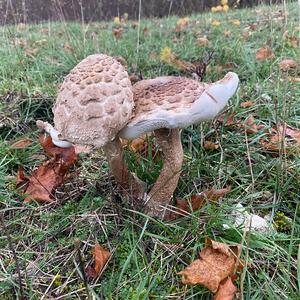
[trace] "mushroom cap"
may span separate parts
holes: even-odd
[[[239,81],[237,74],[229,71],[224,78],[214,83],[209,84],[201,83],[192,79],[181,77],[170,76],[140,81],[133,86],[133,95],[135,107],[133,116],[126,126],[121,131],[119,136],[126,139],[134,139],[148,132],[161,128],[184,128],[194,124],[214,118],[224,107],[232,95],[236,92]]]
[[[118,61],[111,57],[103,54],[95,54],[87,57],[71,70],[71,71],[66,77],[61,87],[55,104],[53,108],[55,129],[59,132],[61,138],[75,144],[86,145],[91,145],[100,147],[112,140],[131,118],[134,105],[132,90],[132,86],[127,73],[124,68]]]

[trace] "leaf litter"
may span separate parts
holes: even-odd
[[[29,177],[25,175],[22,166],[19,170],[17,176],[17,187],[22,188],[25,195],[24,203],[35,199],[36,201],[50,203],[54,201],[53,193],[56,188],[63,183],[65,176],[69,170],[75,163],[77,160],[77,156],[74,147],[66,148],[61,148],[54,145],[50,136],[46,137],[42,135],[39,140],[46,154],[51,157],[51,158],[38,167]]]

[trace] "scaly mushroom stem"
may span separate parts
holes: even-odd
[[[155,130],[155,134],[156,140],[161,149],[163,153],[164,164],[157,180],[153,186],[147,197],[146,210],[147,214],[156,217],[163,219],[165,212],[165,207],[170,201],[175,190],[177,186],[181,171],[183,160],[183,151],[181,141],[181,129],[166,129],[164,128],[162,129]]]
[[[134,173],[129,172],[128,167],[124,159],[123,149],[119,136],[114,139],[103,146],[104,151],[107,158],[110,169],[116,181],[122,188],[125,192],[132,196],[134,200],[143,199],[146,187],[145,183],[139,179]]]

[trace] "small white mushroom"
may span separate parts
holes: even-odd
[[[133,87],[133,94],[135,105],[134,114],[128,124],[123,128],[119,134],[122,138],[129,139],[134,139],[150,131],[154,131],[158,143],[162,150],[164,158],[164,165],[158,178],[148,195],[147,200],[147,208],[148,214],[156,216],[163,217],[165,211],[165,207],[170,201],[179,179],[183,160],[183,153],[180,136],[181,128],[185,128],[191,125],[212,119],[224,108],[231,96],[235,95],[239,82],[238,76],[234,73],[230,72],[222,80],[209,84],[205,84],[188,78],[171,76],[139,81]]]

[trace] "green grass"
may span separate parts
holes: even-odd
[[[93,23],[85,25],[74,23],[49,23],[37,25],[0,27],[0,190],[0,215],[6,230],[1,223],[0,240],[0,299],[16,299],[20,295],[15,254],[19,265],[24,293],[30,299],[84,299],[87,293],[80,275],[81,270],[75,246],[75,239],[81,239],[81,255],[86,265],[91,259],[91,250],[96,240],[113,254],[101,277],[89,285],[90,293],[99,299],[211,299],[211,292],[200,286],[184,286],[177,273],[197,257],[206,236],[222,242],[242,244],[242,258],[248,257],[249,264],[242,281],[238,281],[245,299],[299,299],[299,251],[300,233],[299,198],[300,164],[299,155],[287,156],[266,152],[258,142],[267,129],[246,136],[244,131],[233,126],[229,127],[213,122],[185,129],[182,137],[185,154],[183,170],[175,196],[187,199],[193,194],[212,187],[221,188],[230,184],[233,190],[217,205],[208,205],[191,215],[173,222],[162,222],[150,219],[115,194],[115,185],[101,150],[84,155],[72,172],[72,178],[56,191],[57,200],[52,204],[23,203],[15,188],[15,178],[18,167],[23,166],[28,173],[43,162],[42,150],[38,143],[35,119],[52,120],[51,108],[60,83],[73,66],[89,54],[100,52],[125,58],[129,73],[141,72],[145,78],[171,74],[180,75],[178,70],[161,62],[158,54],[163,47],[171,47],[181,60],[195,61],[213,48],[215,55],[204,81],[212,81],[222,77],[229,69],[239,74],[241,82],[238,94],[230,100],[227,115],[234,111],[238,119],[244,120],[251,114],[267,128],[284,121],[295,127],[299,127],[300,113],[300,84],[288,82],[287,76],[299,77],[299,69],[288,74],[279,71],[278,64],[283,58],[299,59],[299,50],[291,46],[283,37],[285,30],[291,36],[299,36],[299,20],[297,3],[287,5],[288,17],[281,19],[275,16],[281,7],[273,6],[231,11],[227,14],[204,14],[191,16],[189,25],[180,33],[174,33],[178,17],[142,20],[138,51],[137,29],[127,22],[122,39],[116,40],[112,33],[113,23]],[[250,212],[262,215],[284,213],[291,221],[270,234],[252,233],[244,239],[242,231],[231,224],[230,215],[236,203],[242,203]],[[154,159],[150,150],[148,155],[137,160],[134,153],[127,153],[130,165],[150,186],[158,175],[161,162]],[[255,51],[267,43],[272,47],[276,58],[263,62],[256,62]],[[20,150],[12,149],[11,144],[24,136],[32,138],[34,142],[27,148]],[[214,151],[206,150],[201,146],[206,139],[219,142],[222,147]],[[258,25],[246,41],[243,36],[246,27],[256,21]],[[210,40],[209,46],[198,46],[196,39],[205,35]],[[244,109],[238,104],[250,100],[255,102],[254,106]],[[221,20],[219,28],[211,26],[211,19]],[[26,55],[26,49],[38,49],[34,56]],[[241,20],[241,26],[230,24],[231,19]],[[222,229],[225,222],[231,229]],[[8,242],[7,235],[11,237],[12,247]],[[224,30],[230,31],[228,38],[224,34]],[[149,33],[142,33],[146,26]]]

